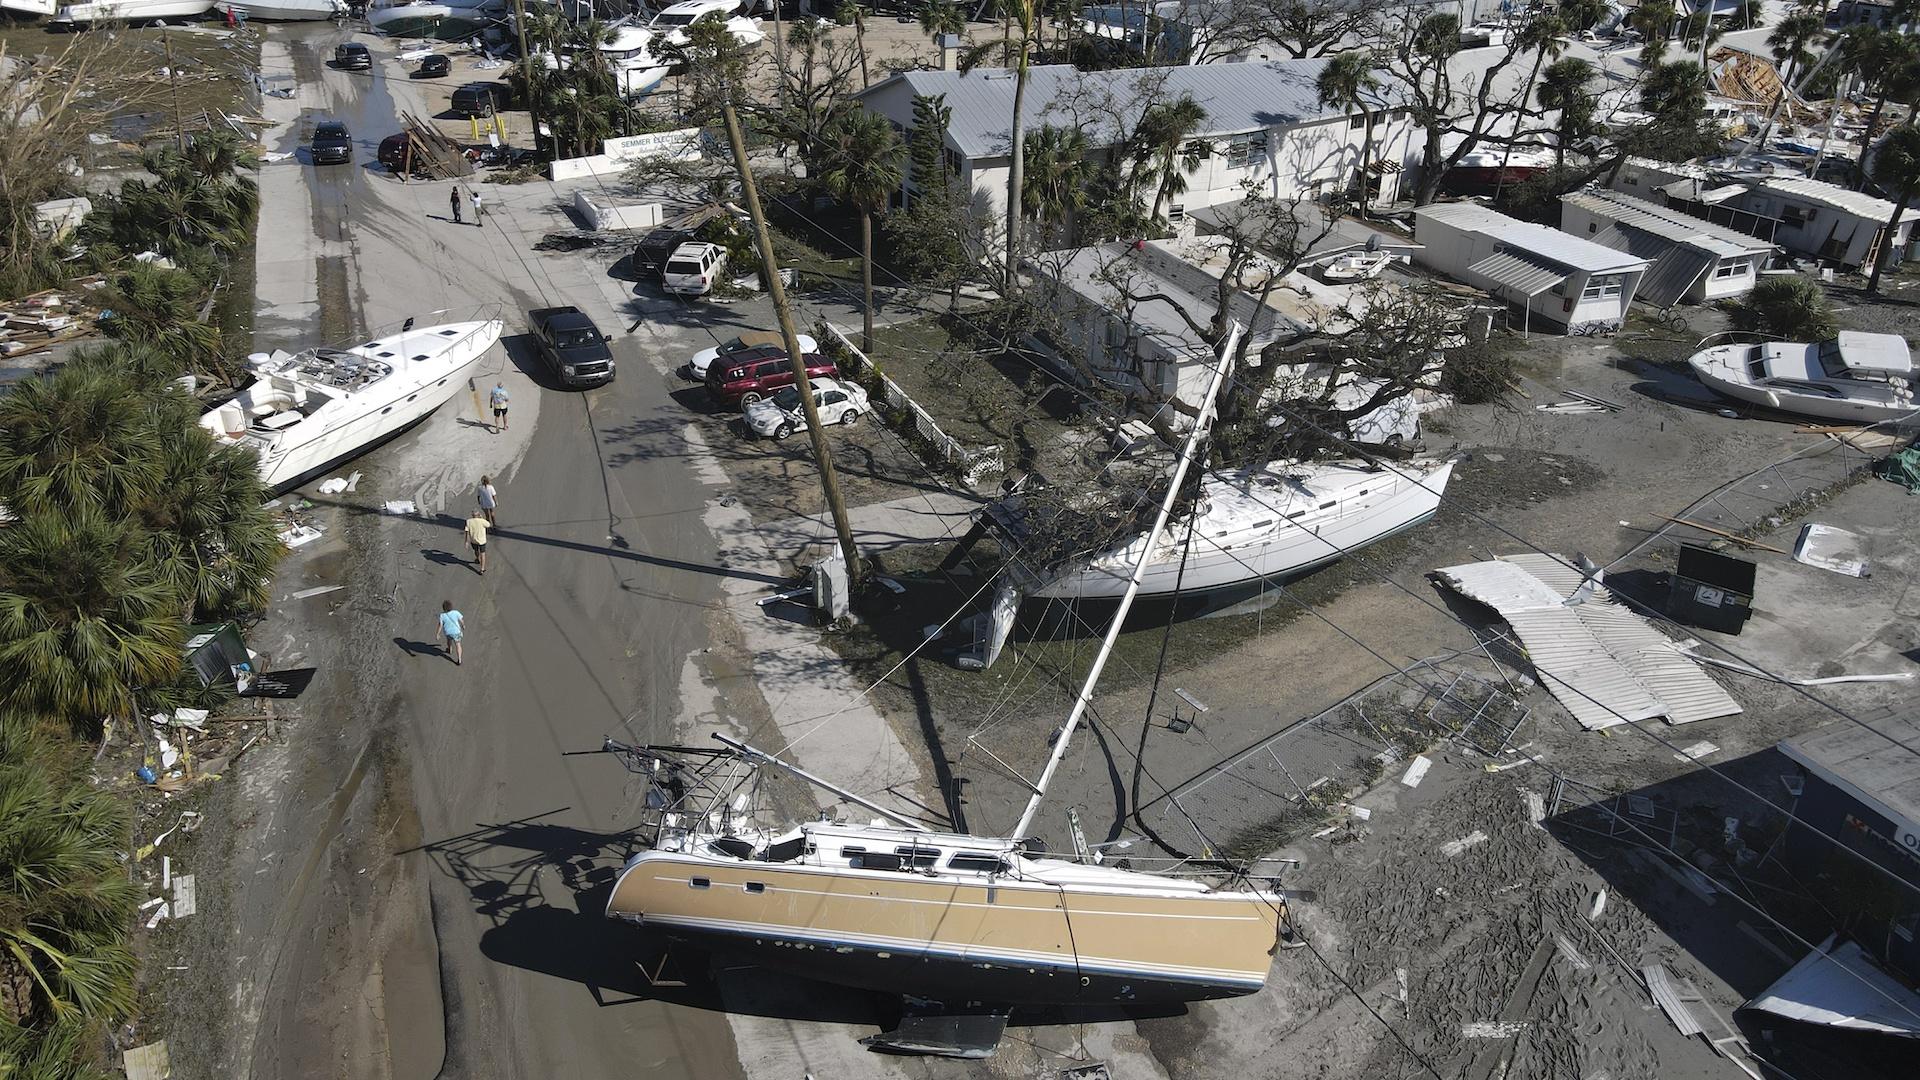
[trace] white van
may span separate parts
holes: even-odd
[[[690,241],[681,244],[673,250],[662,270],[663,289],[668,293],[691,296],[706,295],[721,280],[726,268],[727,259],[726,250],[713,243]]]

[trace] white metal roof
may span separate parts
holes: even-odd
[[[1827,182],[1800,176],[1777,174],[1752,174],[1739,177],[1752,189],[1771,192],[1843,211],[1859,217],[1882,223],[1889,221],[1894,210],[1894,203]]]
[[[1441,582],[1464,596],[1492,607],[1514,628],[1543,682],[1583,727],[1592,730],[1663,715],[1674,724],[1739,713],[1742,708],[1700,667],[1677,650],[1671,640],[1617,601],[1599,584],[1582,604],[1568,605],[1562,602],[1579,588],[1584,574],[1558,555],[1523,553],[1434,571]]]
[[[1839,788],[1907,830],[1920,832],[1920,756],[1907,747],[1920,748],[1920,724],[1912,720],[1875,720],[1869,727],[1845,720],[1782,741],[1777,748],[1824,781]]]
[[[1419,222],[1437,221],[1457,229],[1489,236],[1524,254],[1541,258],[1571,269],[1592,273],[1628,272],[1646,267],[1649,261],[1541,225],[1519,221],[1471,202],[1433,203],[1416,209],[1416,239],[1419,235]]]
[[[1602,188],[1590,188],[1561,196],[1564,204],[1580,208],[1614,223],[1630,227],[1674,243],[1684,244],[1718,257],[1738,257],[1765,253],[1774,249],[1771,243],[1671,208],[1646,201],[1625,193]]]
[[[1121,138],[1115,119],[1131,124],[1150,103],[1191,96],[1207,113],[1197,137],[1203,138],[1289,126],[1344,114],[1342,110],[1321,104],[1316,83],[1327,58],[1082,72],[1067,64],[1031,66],[1022,108],[1027,131],[1048,124],[1081,129],[1096,148]],[[917,96],[943,95],[951,114],[948,135],[957,150],[971,158],[1002,156],[1010,152],[1015,76],[1010,70],[980,68],[968,72],[921,70],[905,71],[860,93],[866,99],[901,80]],[[1115,109],[1135,115],[1115,118]]]

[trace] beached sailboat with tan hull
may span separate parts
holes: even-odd
[[[749,956],[753,962],[828,982],[899,994],[956,1007],[1092,1004],[1164,1004],[1256,993],[1265,985],[1273,954],[1292,933],[1284,901],[1270,882],[1218,865],[1107,865],[1099,854],[1062,855],[1043,851],[1028,839],[1041,801],[1072,740],[1147,567],[1139,557],[1106,635],[1019,821],[1005,838],[936,831],[751,746],[717,735],[729,750],[606,745],[648,780],[654,844],[628,861],[607,903],[608,916]],[[749,779],[760,766],[776,766],[879,816],[867,825],[820,821],[777,830],[761,826],[746,810]],[[1169,491],[1142,550],[1153,549],[1195,455],[1234,349],[1229,341],[1172,476]],[[975,1041],[900,1037],[901,1030],[868,1040],[870,1045],[972,1057],[990,1052],[1000,1028]]]

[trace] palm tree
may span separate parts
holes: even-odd
[[[257,167],[261,158],[257,150],[230,131],[214,129],[192,136],[182,155],[183,164],[194,173],[208,180],[228,180],[241,170]]]
[[[944,34],[959,35],[964,33],[967,21],[965,13],[954,0],[935,0],[921,7],[918,19],[921,30],[932,40]],[[936,48],[936,61],[940,58]]]
[[[186,601],[142,555],[142,534],[131,520],[113,520],[91,506],[74,511],[34,511],[0,535],[0,683],[0,710],[64,720],[89,737],[96,736],[103,718],[133,715],[138,688],[170,684],[179,672]]]
[[[1784,89],[1792,86],[1792,76],[1815,60],[1809,46],[1817,42],[1825,33],[1824,18],[1816,12],[1800,9],[1788,15],[1777,24],[1766,42],[1776,60],[1782,65],[1781,80]]]
[[[136,347],[141,359],[164,359],[174,375],[185,373],[213,373],[227,379],[220,351],[222,341],[217,327],[197,320],[197,311],[205,295],[201,286],[189,273],[137,261],[109,278],[103,293],[103,306],[113,317],[101,321],[107,335]]]
[[[1795,341],[1816,341],[1830,339],[1836,331],[1836,323],[1823,291],[1810,277],[1796,276],[1764,276],[1747,295],[1726,305],[1731,329]]]
[[[1672,0],[1649,0],[1639,5],[1626,19],[1627,25],[1641,34],[1643,42],[1640,58],[1643,69],[1657,66],[1664,56],[1668,45],[1668,36],[1677,15]]]
[[[1030,217],[1045,230],[1048,224],[1064,224],[1069,215],[1085,208],[1093,173],[1088,141],[1082,129],[1045,126],[1027,134],[1025,151],[1027,164],[1023,204]]]
[[[1876,98],[1865,127],[1866,138],[1871,142],[1887,102],[1893,99],[1910,100],[1920,88],[1920,44],[1910,35],[1862,24],[1847,29],[1839,44],[1847,70],[1856,76]],[[1860,169],[1855,176],[1854,188],[1863,189],[1867,179],[1866,170]]]
[[[1007,190],[1007,230],[1006,285],[1003,291],[1008,300],[1014,299],[1018,291],[1020,229],[1023,216],[1021,202],[1024,189],[1025,120],[1023,115],[1025,95],[1029,79],[1032,39],[1039,0],[998,0],[1011,21],[1020,25],[1021,37],[1013,65],[1016,78],[1010,133],[1011,157]]]
[[[1560,113],[1555,150],[1555,169],[1563,166],[1566,150],[1571,144],[1593,133],[1593,98],[1587,89],[1595,71],[1587,61],[1577,58],[1562,58],[1546,68],[1535,92],[1541,110]]]
[[[1318,101],[1324,107],[1359,113],[1363,123],[1363,136],[1353,182],[1358,191],[1358,207],[1363,218],[1367,210],[1368,186],[1367,173],[1374,130],[1372,101],[1377,95],[1380,85],[1371,53],[1363,49],[1344,52],[1334,56],[1322,70],[1317,80]]]
[[[871,352],[874,324],[872,277],[872,219],[904,181],[905,150],[888,119],[878,113],[862,109],[842,113],[827,130],[821,182],[836,197],[853,204],[861,214],[863,277],[863,350]]]
[[[1867,285],[1867,292],[1877,292],[1880,280],[1894,253],[1899,225],[1907,208],[1920,188],[1920,127],[1911,121],[1895,129],[1882,139],[1872,153],[1871,168],[1874,179],[1887,189],[1897,194],[1894,210],[1889,220],[1881,247]]]
[[[1142,172],[1155,183],[1155,195],[1148,219],[1158,222],[1163,204],[1186,190],[1185,176],[1196,170],[1204,159],[1206,145],[1192,138],[1206,120],[1206,110],[1188,94],[1174,101],[1157,103],[1146,109],[1135,135],[1136,143],[1132,190],[1138,191]]]
[[[240,447],[216,445],[211,435],[194,423],[175,427],[163,451],[165,474],[160,484],[131,510],[142,527],[141,557],[155,568],[160,581],[205,616],[260,609],[267,603],[272,575],[283,551],[274,519],[260,507],[266,496],[254,454]]]
[[[128,844],[129,826],[124,800],[88,781],[81,758],[38,733],[19,716],[0,719],[0,1029],[27,1029],[57,1048],[75,1049],[88,1041],[87,1032],[118,1021],[135,1005],[135,959],[123,940],[137,900],[134,882],[120,862]],[[48,1056],[38,1050],[16,1055],[0,1046],[0,1059],[18,1063]],[[46,1072],[21,1072],[21,1076],[82,1075],[58,1069],[55,1057]]]
[[[113,514],[132,504],[158,483],[161,475],[159,447],[141,397],[128,378],[85,365],[69,365],[47,376],[22,381],[0,400],[0,500],[16,514],[90,509]]]

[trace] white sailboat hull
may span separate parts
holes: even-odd
[[[1278,512],[1269,514],[1269,526],[1254,533],[1212,542],[1207,527],[1188,545],[1189,524],[1171,524],[1143,573],[1140,593],[1143,598],[1226,590],[1258,581],[1281,579],[1301,574],[1425,521],[1436,512],[1454,464],[1450,461],[1401,469],[1419,482],[1388,472],[1380,473],[1380,488],[1372,487],[1323,512],[1316,507],[1309,518],[1290,520]],[[1137,540],[1025,592],[1031,598],[1070,600],[1117,599],[1124,593],[1141,541]]]
[[[248,19],[283,21],[311,21],[331,19],[345,13],[345,6],[333,0],[217,0],[214,9]]]
[[[55,24],[74,25],[105,21],[123,21],[132,23],[163,19],[188,19],[203,15],[212,9],[214,0],[99,0],[95,2],[62,5],[50,21]]]

